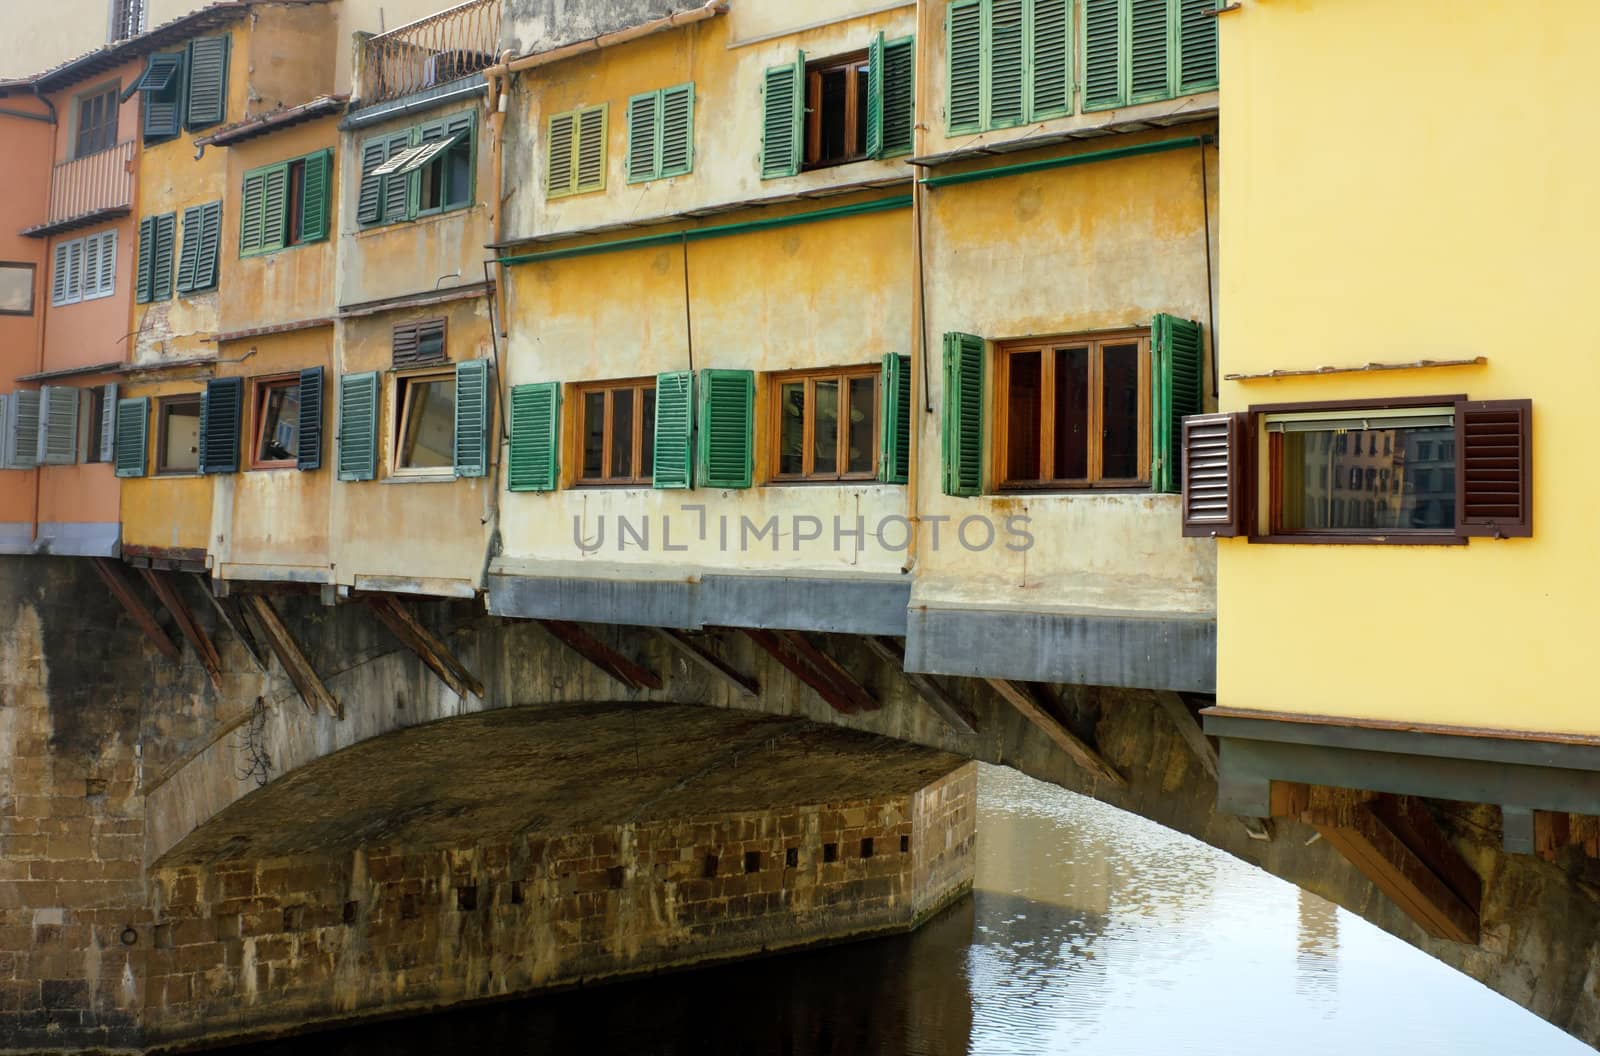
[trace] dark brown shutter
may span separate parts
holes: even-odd
[[[1456,404],[1457,463],[1456,468],[1457,494],[1456,512],[1457,532],[1462,536],[1523,537],[1532,535],[1531,472],[1531,400],[1500,400],[1496,401],[1461,401]]]
[[[1182,534],[1186,537],[1231,537],[1248,534],[1248,509],[1245,467],[1248,462],[1247,415],[1242,412],[1186,416],[1183,420]]]
[[[445,319],[439,318],[396,325],[393,330],[392,345],[392,366],[400,368],[445,361]]]

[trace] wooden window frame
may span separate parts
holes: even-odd
[[[1151,472],[1154,417],[1151,342],[1153,333],[1148,327],[1123,330],[1090,332],[999,342],[995,344],[993,385],[990,400],[992,442],[990,467],[997,492],[1098,491],[1149,491],[1152,486]],[[1054,452],[1055,400],[1045,396],[1054,392],[1055,356],[1045,354],[1066,347],[1081,347],[1090,349],[1087,477],[1082,479],[1057,479],[1046,474],[1035,480],[1013,480],[1008,477],[1009,431],[1009,407],[1008,394],[1011,357],[1016,353],[1040,352],[1040,470],[1053,471]],[[1139,400],[1139,444],[1137,461],[1141,474],[1135,478],[1103,478],[1103,347],[1137,344]]]
[[[186,404],[193,404],[197,423],[200,417],[202,404],[202,393],[196,392],[156,397],[157,441],[154,476],[181,477],[200,475],[200,454],[199,447],[203,446],[204,435],[197,435],[196,466],[191,469],[187,468],[171,469],[165,465],[168,435],[168,420],[173,409]]]
[[[38,263],[30,262],[0,260],[0,269],[9,270],[14,269],[18,270],[27,269],[29,276],[29,301],[27,309],[21,310],[0,308],[0,316],[32,316],[35,312],[38,305],[39,292],[38,287]]]
[[[646,445],[653,445],[655,438],[644,436],[642,405],[642,396],[635,395],[636,411],[633,426],[632,474],[625,477],[611,476],[613,446],[611,422],[615,392],[626,390],[639,394],[656,391],[656,376],[576,383],[572,387],[572,423],[569,434],[568,464],[572,467],[571,485],[575,487],[647,487],[653,485],[653,448],[651,475],[641,475],[642,455]],[[584,477],[584,444],[586,421],[586,396],[598,392],[605,393],[602,429],[602,477]]]
[[[394,427],[389,448],[390,476],[411,478],[454,477],[454,420],[452,420],[452,461],[450,465],[430,467],[402,466],[401,461],[402,450],[410,422],[410,401],[408,397],[408,387],[419,381],[430,382],[442,381],[454,386],[456,379],[455,364],[447,361],[441,363],[398,371],[393,374],[391,387]]]
[[[113,148],[117,145],[120,120],[120,82],[112,80],[73,96],[72,160],[86,158]],[[84,131],[82,122],[84,105],[92,100],[108,96],[110,141],[92,150],[87,151],[81,150]]]
[[[861,110],[856,79],[868,77],[869,54],[865,49],[806,63],[804,89],[805,120],[801,171],[834,167],[871,159],[865,147],[859,155],[853,152],[854,145],[867,120],[867,115]],[[842,158],[820,161],[822,121],[821,88],[823,75],[838,70],[844,70],[848,76],[845,97],[845,138],[852,148]]]
[[[876,482],[881,457],[882,431],[881,411],[883,366],[879,364],[809,369],[770,374],[766,382],[769,392],[767,453],[770,469],[767,482],[773,484],[836,483]],[[871,470],[850,472],[845,469],[848,457],[849,380],[870,377],[874,384],[870,404],[873,426]],[[833,472],[817,472],[815,465],[815,387],[818,381],[838,381],[840,389],[838,423],[839,435],[836,439],[836,462]],[[782,447],[783,385],[805,382],[805,413],[803,417],[802,473],[780,473]]]
[[[297,468],[297,455],[284,460],[268,460],[257,458],[262,446],[266,420],[264,412],[266,400],[272,390],[280,388],[292,389],[298,394],[300,379],[298,372],[292,372],[251,378],[250,424],[248,434],[252,439],[246,463],[246,470],[276,470]]]

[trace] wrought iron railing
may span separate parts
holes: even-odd
[[[129,140],[93,154],[56,164],[52,170],[48,223],[55,224],[113,209],[131,207],[133,200],[134,178],[131,164],[135,155],[135,141]]]
[[[402,97],[482,71],[496,61],[496,49],[500,34],[501,0],[473,0],[371,38],[362,47],[358,100],[364,105]]]

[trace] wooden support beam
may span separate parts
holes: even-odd
[[[1127,780],[1090,745],[1064,726],[1039,703],[1028,688],[1011,680],[986,677],[985,682],[1072,758],[1075,763],[1095,777],[1106,781],[1116,787],[1127,787]]]
[[[206,632],[198,623],[179,593],[175,581],[162,572],[147,568],[140,568],[140,573],[155,594],[173,617],[181,632],[194,649],[214,688],[220,693],[223,689],[220,657]]]
[[[1366,804],[1392,832],[1476,914],[1481,910],[1481,879],[1455,849],[1423,799],[1417,797],[1384,794]],[[1568,815],[1557,815],[1564,821]]]
[[[97,573],[136,624],[142,630],[159,652],[175,664],[181,664],[181,654],[178,646],[160,625],[154,614],[123,577],[115,562],[105,558],[92,558],[91,563]]]
[[[741,673],[710,651],[695,642],[684,632],[671,628],[657,627],[652,629],[653,633],[671,648],[690,661],[726,683],[742,696],[753,699],[759,696],[760,688],[758,681]]]
[[[637,664],[590,634],[577,623],[551,619],[540,619],[540,623],[553,635],[605,674],[632,690],[638,691],[645,689],[660,690],[664,686],[659,675]]]
[[[211,590],[205,576],[199,573],[190,573],[220,618],[245,648],[260,671],[266,672],[266,659],[261,646],[246,623],[238,599],[231,596],[219,596]]]
[[[1199,722],[1185,700],[1176,692],[1159,690],[1156,694],[1157,703],[1172,723],[1194,756],[1213,781],[1218,780],[1219,770],[1217,750],[1206,736]]]
[[[976,718],[968,707],[952,695],[932,677],[922,673],[904,671],[904,649],[894,639],[882,636],[866,635],[862,640],[868,649],[899,673],[919,696],[939,717],[947,726],[959,733],[973,734],[977,732]]]
[[[777,633],[796,653],[815,668],[854,703],[858,711],[875,711],[882,706],[870,690],[836,660],[813,643],[804,635],[797,631],[785,630]]]
[[[366,602],[382,623],[404,644],[409,648],[454,692],[460,696],[472,695],[482,699],[485,692],[484,684],[455,657],[447,645],[425,627],[405,602],[391,594],[366,595]]]
[[[851,678],[848,684],[839,684],[830,667],[820,667],[809,659],[794,640],[797,636],[762,629],[744,628],[743,633],[757,646],[812,689],[836,712],[849,715],[858,714],[862,709],[862,702],[858,693],[850,691],[849,684],[855,684]],[[868,693],[867,698],[873,707],[877,706]],[[806,642],[805,646],[815,653],[816,649]],[[866,690],[856,685],[860,695]]]
[[[326,687],[284,624],[268,596],[261,594],[245,594],[243,598],[245,608],[257,621],[270,647],[281,663],[309,710],[316,714],[320,706],[326,706],[338,719],[343,720],[344,712],[342,705]]]

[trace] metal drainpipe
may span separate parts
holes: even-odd
[[[48,320],[53,309],[48,296],[36,291],[40,306],[37,343],[36,372],[43,373],[44,369]],[[38,542],[42,493],[42,469],[36,465],[33,471],[34,483],[34,500],[32,506],[30,548]],[[40,92],[36,84],[33,89],[35,96],[49,108],[52,133],[50,158],[52,163],[58,146],[57,140],[61,133],[54,104]],[[44,268],[47,277],[45,287],[49,286],[48,278],[54,256],[48,251],[45,255]],[[46,240],[47,250],[54,238]],[[43,384],[40,388],[42,401]]]
[[[495,397],[500,406],[498,415],[494,416],[496,439],[493,449],[498,455],[493,472],[488,474],[488,492],[485,498],[484,522],[487,527],[485,554],[480,580],[487,592],[489,569],[499,545],[499,495],[509,460],[503,455],[509,444],[508,430],[503,427],[509,417],[504,360],[496,351]],[[504,127],[507,118],[511,51],[502,55],[502,67],[488,70],[492,164],[491,194],[489,204],[492,242],[498,244],[503,236],[503,168]],[[508,336],[505,313],[506,268],[496,252],[494,289],[489,295],[491,339],[497,350],[496,331],[501,339]]]
[[[923,276],[923,201],[926,190],[915,177],[912,183],[912,214],[915,275],[912,292],[911,381],[908,413],[912,418],[906,491],[907,520],[909,524],[908,557],[902,572],[913,576],[918,563],[920,538],[920,487],[922,436],[927,421],[922,406],[928,389],[926,374],[928,364]],[[913,119],[913,156],[921,156],[925,147],[926,125]],[[928,79],[918,76],[916,80],[919,92]],[[914,114],[924,113],[924,107],[914,107]],[[925,29],[920,23],[917,27],[919,34]],[[919,20],[923,5],[918,5]]]

